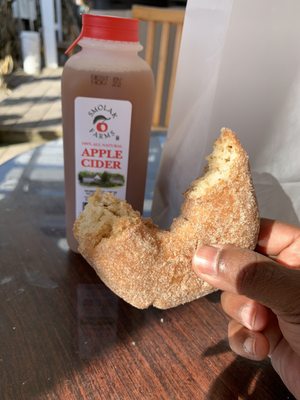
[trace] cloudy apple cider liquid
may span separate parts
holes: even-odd
[[[136,209],[142,212],[143,208],[148,155],[149,135],[151,123],[154,92],[153,74],[149,66],[138,54],[141,47],[138,41],[138,20],[94,15],[83,15],[83,27],[80,35],[71,48],[78,43],[82,48],[80,52],[70,57],[65,65],[62,78],[62,100],[64,151],[67,240],[72,251],[77,251],[77,244],[72,232],[74,220],[82,211],[90,196],[97,188],[114,193],[118,198],[125,199]]]

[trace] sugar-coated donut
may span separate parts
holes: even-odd
[[[79,245],[79,251],[95,270],[103,282],[120,297],[137,308],[146,308],[152,305],[158,308],[167,309],[194,300],[211,292],[215,289],[196,276],[191,267],[191,261],[197,246],[205,244],[232,244],[244,248],[255,249],[259,227],[259,215],[249,167],[248,156],[236,136],[230,129],[222,128],[220,137],[216,140],[212,154],[208,158],[208,168],[204,176],[195,180],[185,194],[185,200],[182,206],[180,216],[174,220],[168,231],[162,231],[148,219],[144,219],[126,202],[118,199],[110,193],[97,191],[91,196],[87,205],[74,224],[74,233]]]

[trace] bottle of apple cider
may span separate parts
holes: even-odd
[[[77,44],[81,46],[81,51],[71,56],[65,64],[62,77],[62,100],[66,213],[67,241],[72,250],[77,252],[77,243],[73,236],[72,230],[74,221],[83,209],[89,197],[97,188],[114,193],[118,198],[125,199],[137,210],[143,212],[143,207],[148,155],[149,135],[151,124],[154,94],[154,81],[151,68],[137,53],[142,49],[138,37],[138,20],[132,19],[84,14],[82,18],[82,30],[79,36],[66,52],[70,52]]]

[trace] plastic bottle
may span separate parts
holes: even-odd
[[[154,79],[149,65],[137,54],[142,48],[138,40],[138,20],[132,19],[84,14],[81,34],[66,52],[69,52],[77,43],[82,47],[81,51],[71,56],[64,66],[62,81],[62,98],[65,186],[66,226],[68,244],[73,251],[77,251],[77,243],[73,236],[72,230],[74,221],[83,209],[89,196],[99,187],[103,190],[115,193],[117,197],[125,199],[136,209],[142,212],[143,208],[148,155],[149,135],[151,124],[154,94]]]

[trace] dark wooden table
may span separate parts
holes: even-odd
[[[122,301],[103,285],[91,267],[80,256],[68,251],[65,240],[63,175],[61,142],[54,142],[18,157],[0,167],[0,351],[0,400],[56,399],[82,399],[86,400],[103,399],[211,399],[222,400],[243,399],[268,400],[293,398],[281,382],[268,360],[262,363],[253,362],[236,356],[229,349],[227,339],[227,319],[220,308],[218,292],[186,305],[165,311],[154,309],[138,310]],[[154,168],[149,173],[148,192],[153,180]],[[157,154],[154,150],[151,161],[155,167]]]

